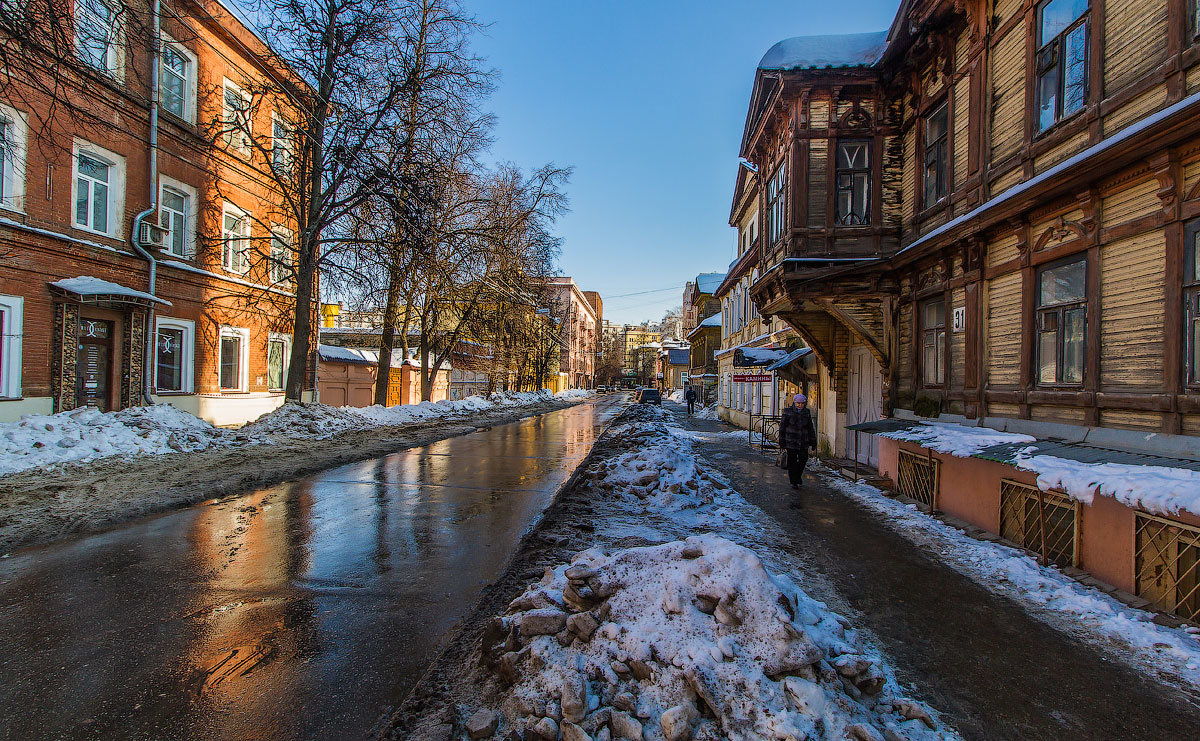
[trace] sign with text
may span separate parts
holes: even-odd
[[[732,378],[733,382],[748,383],[770,382],[773,380],[771,375],[767,374],[734,374]]]

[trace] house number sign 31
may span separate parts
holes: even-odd
[[[966,311],[965,307],[955,307],[952,312],[952,331],[957,332],[963,332],[966,328]]]

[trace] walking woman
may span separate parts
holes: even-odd
[[[799,392],[793,398],[793,404],[783,412],[780,425],[779,441],[781,449],[786,452],[786,463],[790,482],[793,489],[798,489],[803,482],[802,477],[809,455],[809,451],[816,448],[816,436],[811,414],[807,406],[807,397]]]

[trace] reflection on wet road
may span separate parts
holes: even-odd
[[[216,503],[199,505],[65,543],[18,553],[0,564],[0,738],[244,738],[356,738],[411,687],[445,635],[486,584],[497,577],[517,541],[590,449],[600,427],[620,410],[613,397],[332,470],[323,474]]]

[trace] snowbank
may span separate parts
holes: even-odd
[[[880,490],[865,484],[855,484],[832,475],[823,479],[879,515],[883,522],[912,541],[926,547],[942,561],[998,594],[1017,600],[1038,618],[1074,634],[1089,634],[1093,642],[1152,675],[1166,674],[1168,682],[1185,681],[1195,691],[1200,690],[1200,630],[1193,628],[1170,628],[1153,623],[1154,613],[1130,608],[1109,595],[1081,584],[1053,568],[1040,566],[1034,557],[999,543],[976,540],[915,508],[886,497]]]
[[[475,396],[460,400],[389,407],[333,407],[317,403],[305,404],[287,403],[237,430],[224,430],[166,404],[103,413],[94,408],[83,408],[51,415],[27,415],[17,422],[0,424],[0,475],[62,463],[87,461],[114,456],[155,455],[176,452],[194,452],[216,446],[261,444],[279,438],[320,439],[350,431],[466,416],[476,412],[531,405],[559,399],[569,401],[589,396],[589,392],[572,390],[555,395],[548,391],[533,393],[495,393],[487,398]]]
[[[1015,467],[1038,473],[1038,485],[1042,490],[1059,489],[1085,504],[1091,504],[1096,493],[1109,496],[1129,506],[1161,514],[1171,515],[1184,511],[1200,515],[1200,471],[1168,467],[1106,463],[1086,463],[1048,455],[1033,455],[1021,450],[1015,461]]]
[[[107,413],[88,407],[51,415],[28,415],[16,422],[0,424],[0,474],[73,461],[83,461],[119,455],[150,455],[201,450],[214,445],[234,444],[241,441],[241,437],[229,431],[216,428],[204,421],[168,405],[147,406]]]
[[[679,403],[683,403],[685,401],[684,396],[684,389],[677,389],[671,393],[668,397],[668,401]]]
[[[485,659],[511,687],[500,705],[500,735],[511,730],[555,731],[550,737],[581,738],[580,730],[596,738],[739,739],[882,738],[930,739],[947,738],[924,705],[904,697],[896,683],[864,652],[848,622],[808,596],[785,576],[770,575],[753,551],[710,534],[654,546],[620,550],[608,556],[595,548],[578,554],[570,564],[551,569],[492,622],[484,638]]]
[[[890,432],[879,433],[880,437],[912,442],[931,449],[937,452],[965,458],[970,457],[990,446],[1008,443],[1031,443],[1037,440],[1033,437],[1021,434],[1001,432],[987,427],[972,427],[950,423],[936,423],[924,422],[913,428]]]
[[[718,419],[718,405],[713,404],[708,406],[697,412],[695,416],[700,419],[713,420]]]

